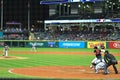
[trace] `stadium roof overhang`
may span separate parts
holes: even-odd
[[[45,22],[43,23],[48,24],[59,24],[62,23],[60,24],[65,23],[110,23],[114,22],[112,23],[119,22],[120,22],[120,19],[83,19],[81,20],[45,20]]]

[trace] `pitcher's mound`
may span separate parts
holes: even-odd
[[[22,57],[12,56],[5,57],[7,56],[0,56],[0,59],[8,59],[6,60],[15,59],[28,59],[26,57]]]

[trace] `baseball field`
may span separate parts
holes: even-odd
[[[9,56],[7,57],[2,56],[3,54],[3,48],[0,48],[0,78],[3,79],[24,79],[39,79],[44,80],[42,79],[51,80],[55,80],[53,79],[59,80],[63,79],[76,80],[92,80],[90,79],[95,80],[119,80],[120,78],[120,50],[118,49],[107,49],[117,58],[118,62],[117,66],[119,73],[117,74],[115,74],[113,68],[111,67],[109,67],[109,72],[111,72],[107,75],[104,75],[102,70],[97,74],[95,74],[93,69],[90,69],[91,62],[92,60],[95,56],[93,53],[93,49],[89,49],[71,48],[37,48],[37,52],[31,51],[31,48],[10,48],[8,54],[9,52]]]

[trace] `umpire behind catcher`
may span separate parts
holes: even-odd
[[[104,54],[104,60],[106,63],[106,67],[105,65],[106,69],[111,65],[113,66],[115,73],[116,74],[118,74],[118,71],[116,66],[114,65],[118,64],[118,63],[115,57],[111,54],[110,54],[108,50],[106,50]]]

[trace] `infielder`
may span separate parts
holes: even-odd
[[[8,53],[9,47],[6,43],[4,46],[4,52],[3,56],[8,57]]]
[[[36,52],[37,51],[36,47],[36,43],[32,43],[31,46],[32,44],[32,50],[30,50]]]

